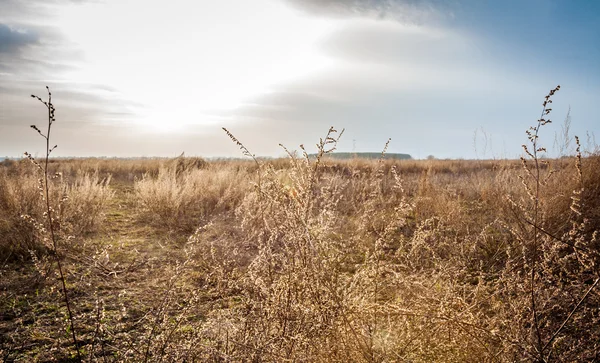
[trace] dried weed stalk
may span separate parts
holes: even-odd
[[[40,190],[46,206],[45,217],[45,221],[36,223],[39,232],[44,235],[49,231],[49,237],[44,237],[44,240],[50,243],[51,250],[57,264],[58,271],[60,275],[63,299],[68,313],[69,323],[69,328],[78,361],[82,363],[82,358],[74,324],[74,320],[67,288],[65,274],[62,264],[62,257],[58,249],[59,239],[57,228],[60,228],[60,219],[55,218],[57,212],[51,204],[50,191],[49,159],[52,152],[58,145],[50,146],[51,127],[56,120],[55,115],[55,108],[52,102],[52,95],[48,86],[47,88],[48,96],[48,101],[45,101],[38,96],[32,95],[31,97],[36,99],[45,105],[48,111],[48,120],[46,133],[43,133],[35,124],[30,127],[46,140],[45,158],[42,165],[30,154],[26,152],[25,155],[37,168],[43,174],[40,180]],[[65,199],[61,199],[60,209]]]

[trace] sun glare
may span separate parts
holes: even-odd
[[[273,0],[243,1],[196,2],[191,0],[177,0],[168,3],[133,0],[119,1],[113,0],[102,4],[94,3],[75,4],[60,13],[59,25],[70,40],[78,44],[85,58],[84,66],[68,75],[73,81],[112,85],[128,99],[144,105],[145,110],[140,116],[141,122],[162,132],[176,130],[190,124],[211,123],[207,117],[200,117],[203,110],[224,110],[234,108],[249,98],[269,91],[272,86],[298,78],[328,66],[332,61],[316,51],[317,42],[334,30],[335,23],[330,20],[309,18]]]

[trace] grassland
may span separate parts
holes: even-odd
[[[4,361],[261,362],[432,362],[594,361],[600,358],[600,235],[600,156],[593,151],[555,160],[541,160],[537,135],[543,123],[532,129],[524,160],[337,160],[324,157],[337,143],[334,129],[319,143],[320,155],[259,161],[232,135],[249,161],[205,161],[199,158],[140,160],[87,159],[48,161],[48,182],[29,160],[0,163],[0,355]],[[65,307],[65,290],[71,312]]]

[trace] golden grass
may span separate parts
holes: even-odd
[[[394,361],[439,362],[592,361],[599,356],[600,258],[600,155],[549,160],[549,166],[534,152],[529,159],[473,161],[459,160],[333,160],[324,156],[336,147],[336,131],[332,129],[320,143],[320,155],[273,160],[213,161],[182,157],[170,160],[60,160],[50,166],[64,175],[54,180],[52,201],[58,205],[65,194],[63,224],[80,242],[64,256],[82,357],[90,361],[144,361],[389,362]],[[0,310],[6,318],[0,325],[0,351],[7,361],[75,360],[73,347],[65,336],[64,314],[57,295],[52,263],[21,216],[26,213],[40,219],[37,177],[24,164],[0,165],[0,247],[23,258],[32,249],[34,258],[21,269],[7,259],[2,271]],[[99,176],[116,175],[114,185]],[[248,157],[253,155],[229,132]]]
[[[21,258],[30,254],[29,250],[40,251],[46,247],[42,237],[34,226],[41,221],[45,211],[45,204],[40,196],[42,192],[40,177],[32,173],[28,162],[23,161],[6,167],[0,167],[0,235],[2,256],[7,260],[14,258]],[[101,179],[97,173],[82,172],[70,178],[59,175],[50,180],[51,187],[51,203],[57,206],[55,220],[60,220],[62,231],[67,235],[76,235],[80,236],[97,231],[103,223],[106,203],[112,198],[113,192],[109,189],[110,177]]]
[[[184,360],[195,356],[198,360],[282,360],[339,361],[510,361],[515,359],[532,359],[535,350],[529,336],[529,307],[524,281],[519,276],[526,268],[524,245],[531,232],[524,222],[526,212],[510,202],[507,196],[524,205],[528,198],[518,178],[522,173],[517,161],[326,161],[316,170],[312,161],[296,160],[276,168],[264,165],[258,171],[254,162],[214,162],[177,173],[174,162],[155,161],[164,165],[123,185],[129,185],[116,197],[97,175],[83,174],[55,189],[57,200],[62,193],[70,195],[63,219],[72,231],[88,233],[96,260],[81,263],[74,255],[70,261],[77,274],[98,274],[98,271],[120,271],[108,262],[98,267],[104,252],[102,214],[128,217],[131,225],[118,233],[150,224],[159,234],[149,231],[127,248],[111,242],[113,253],[132,269],[116,273],[144,278],[122,288],[144,290],[143,304],[135,308],[162,315],[154,334],[166,334],[173,328],[168,317],[178,317],[187,323],[176,326],[164,349],[151,345],[149,359],[159,354]],[[547,241],[547,265],[540,274],[548,274],[541,296],[547,307],[547,334],[558,325],[593,280],[593,268],[586,270],[569,249],[556,251],[561,243]],[[1,168],[4,249],[20,241],[21,257],[28,249],[36,249],[34,231],[21,219],[21,213],[36,215],[39,205],[37,178],[16,165]],[[559,169],[545,188],[541,202],[544,230],[562,236],[571,232],[570,196],[577,186],[575,159],[555,163]],[[597,337],[592,325],[598,294],[589,297],[552,353],[570,359],[586,358],[591,346],[575,341],[590,341]],[[597,156],[582,159],[584,194],[582,212],[591,218],[582,232],[595,244],[592,236],[598,229],[600,160]],[[152,293],[143,288],[148,280],[178,265],[185,266],[174,278],[181,292],[173,297],[169,283],[153,287]],[[201,227],[183,247],[179,242],[166,249],[138,252],[172,237],[173,233],[183,239],[196,227]],[[119,353],[112,356],[137,360],[145,357],[145,351],[124,353],[128,350],[113,339],[111,341]],[[105,329],[126,329],[114,314],[103,321]],[[165,265],[144,272],[137,264],[160,258]],[[128,300],[113,299],[104,309],[132,308]],[[130,340],[141,344],[148,336],[143,331],[127,333]],[[169,295],[169,309],[158,303]],[[93,356],[103,356],[97,342]],[[187,299],[200,293],[205,300]],[[171,237],[162,237],[161,231],[170,231]],[[99,295],[107,299],[112,288]],[[93,331],[91,322],[82,331]]]
[[[185,233],[191,233],[199,226],[210,222],[213,218],[226,217],[226,213],[232,213],[241,202],[250,186],[246,183],[240,184],[240,180],[248,179],[248,173],[237,168],[227,167],[215,167],[184,169],[178,167],[179,165],[161,167],[155,177],[147,173],[134,183],[135,198],[140,214],[140,219],[158,226]]]

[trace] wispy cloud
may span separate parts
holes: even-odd
[[[0,0],[0,22],[5,22],[9,20],[13,22],[27,22],[47,20],[56,15],[56,13],[60,11],[60,7],[66,5],[94,2],[98,3],[104,0]]]
[[[0,24],[0,54],[4,54],[17,52],[21,52],[22,49],[33,44],[37,44],[39,41],[39,34],[35,34],[31,31],[26,29],[18,29],[12,28],[4,24]]]
[[[358,63],[371,64],[392,65],[398,67],[405,63],[418,59],[420,64],[432,66],[444,64],[446,66],[463,62],[468,59],[467,52],[473,50],[473,45],[466,36],[449,30],[432,27],[400,25],[392,22],[368,21],[350,21],[342,28],[324,40],[320,46],[324,53],[334,57]]]
[[[428,22],[440,21],[453,15],[447,1],[439,0],[285,0],[294,6],[315,15],[328,16],[338,18],[367,17],[379,19],[391,19],[405,23],[420,24]]]

